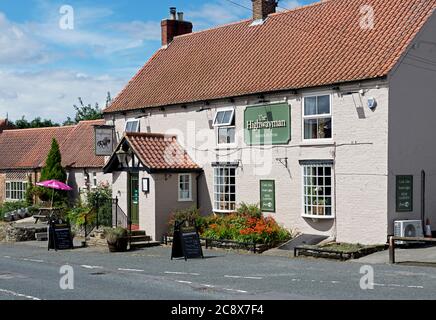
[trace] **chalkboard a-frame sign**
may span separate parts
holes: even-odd
[[[189,259],[204,258],[199,235],[198,231],[195,225],[188,225],[186,221],[181,222],[175,222],[172,250],[171,261],[175,258],[184,258],[186,262]]]
[[[70,250],[74,248],[70,225],[62,221],[51,221],[48,228],[49,242],[48,246],[48,250],[54,249],[55,251],[62,250]]]

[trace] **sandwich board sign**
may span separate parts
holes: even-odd
[[[181,222],[175,222],[172,250],[171,261],[175,258],[183,258],[187,261],[189,259],[204,258],[199,235],[198,231],[194,223],[190,225],[187,221]]]
[[[54,220],[50,222],[48,229],[48,235],[49,239],[48,250],[52,249],[57,251],[60,250],[70,250],[74,248],[70,225],[61,220]]]

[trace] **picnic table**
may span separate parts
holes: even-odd
[[[37,214],[32,217],[35,219],[35,224],[37,224],[40,219],[48,219],[53,213],[57,214],[60,213],[61,209],[59,208],[40,208]]]

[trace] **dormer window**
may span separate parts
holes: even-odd
[[[138,119],[128,119],[125,126],[125,132],[130,133],[136,133],[140,131],[140,120]]]

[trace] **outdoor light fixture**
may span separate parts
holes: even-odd
[[[127,167],[128,165],[127,160],[128,154],[129,156],[128,152],[127,152],[122,149],[120,149],[120,150],[116,152],[116,155],[120,164],[123,166],[124,166],[124,163]]]

